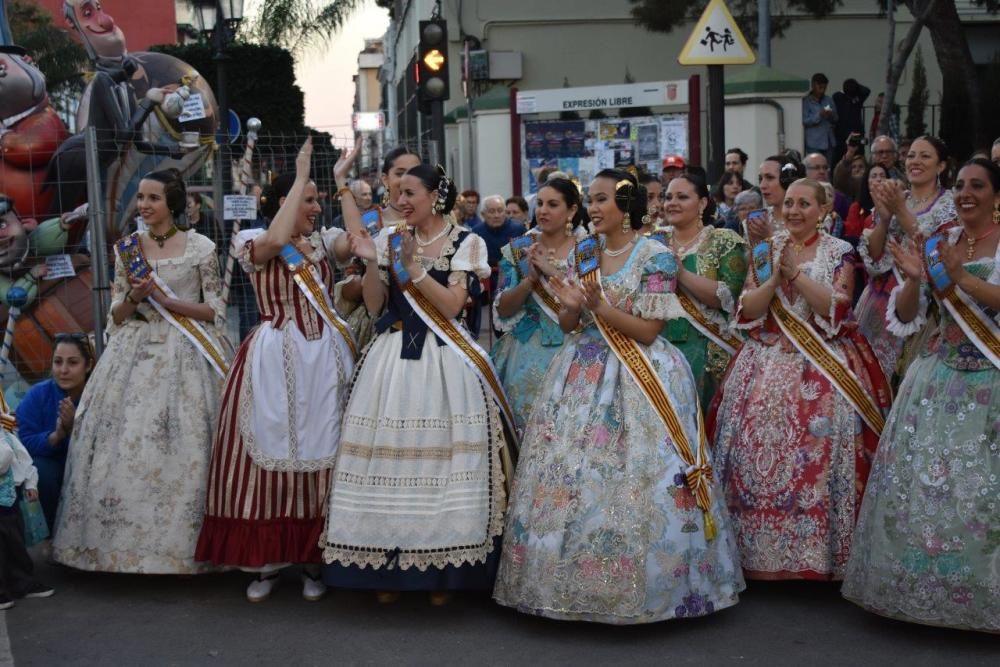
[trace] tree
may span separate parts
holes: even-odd
[[[929,97],[927,86],[926,70],[923,61],[922,50],[918,47],[916,51],[913,68],[913,83],[909,99],[905,127],[906,136],[912,139],[926,134],[925,113]]]
[[[254,116],[261,119],[264,133],[270,135],[304,133],[304,92],[295,84],[294,59],[290,52],[279,47],[254,44],[237,43],[227,47],[227,93],[230,108],[244,119]],[[213,59],[214,50],[209,44],[198,43],[186,45],[156,45],[151,50],[172,55],[190,64],[215,88],[216,65]]]
[[[707,5],[709,0],[629,0],[632,5],[631,13],[637,23],[654,32],[670,32],[685,21],[696,21]],[[786,0],[778,11],[771,10],[771,34],[775,37],[781,37],[790,25],[792,20],[786,15],[785,10],[798,9],[818,18],[826,17],[842,4],[842,0]],[[728,6],[745,37],[754,43],[757,39],[758,0],[729,0]]]
[[[17,44],[25,49],[45,76],[48,90],[51,92],[82,81],[82,75],[88,64],[86,52],[70,38],[68,34],[54,25],[49,14],[35,4],[21,0],[15,0],[8,4],[8,16],[12,33]]]
[[[248,40],[263,44],[283,46],[294,52],[299,52],[313,45],[326,42],[341,28],[350,15],[365,4],[365,0],[269,0],[260,4],[259,11],[241,26],[241,35]],[[385,6],[385,1],[376,3]]]
[[[875,0],[889,14],[890,40],[894,40],[894,8],[899,5],[906,6],[915,21],[898,47],[890,44],[897,54],[890,57],[886,94],[881,119],[887,124],[899,79],[923,27],[929,30],[943,81],[943,101],[941,130],[954,154],[965,155],[975,146],[986,144],[983,97],[968,43],[954,0]],[[631,0],[633,17],[650,31],[669,32],[682,23],[696,18],[707,4],[707,0]],[[758,2],[768,0],[730,0],[730,9],[747,38],[756,39],[756,21]],[[785,7],[798,9],[815,17],[828,16],[841,4],[841,0],[786,0]],[[779,37],[791,23],[784,13],[771,13],[772,35]],[[973,4],[992,13],[1000,12],[1000,0],[971,0]]]

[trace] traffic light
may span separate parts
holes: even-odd
[[[419,21],[419,39],[417,71],[418,94],[421,102],[444,101],[449,99],[448,46],[446,21],[438,19]]]

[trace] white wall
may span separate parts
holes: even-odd
[[[766,157],[776,154],[780,151],[778,136],[778,110],[767,104],[760,104],[731,106],[729,102],[758,96],[756,95],[727,95],[727,106],[725,112],[726,148],[738,146],[749,155],[745,176],[750,182],[756,182],[757,167]],[[759,95],[779,102],[783,110],[785,129],[785,147],[801,150],[803,139],[801,96],[793,93]]]
[[[475,157],[476,167],[476,188],[483,197],[493,194],[502,194],[505,198],[513,194],[513,189],[510,114],[508,110],[482,111],[475,114],[476,153]]]

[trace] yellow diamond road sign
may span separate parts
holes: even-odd
[[[727,7],[724,0],[711,0],[699,19],[678,58],[679,63],[685,65],[722,65],[751,64],[755,62],[756,56],[744,37]]]

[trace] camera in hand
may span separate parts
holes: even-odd
[[[856,133],[851,133],[847,139],[847,145],[853,147],[859,147],[863,146],[867,144],[867,140],[860,133],[854,132]]]

